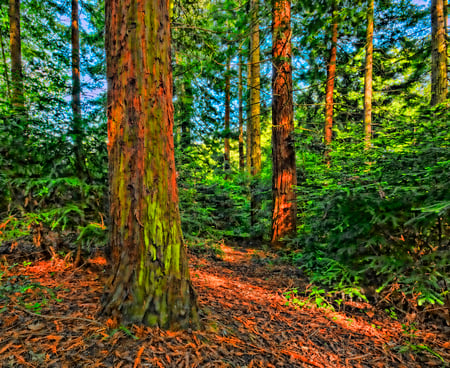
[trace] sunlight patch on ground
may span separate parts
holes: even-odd
[[[392,337],[397,336],[402,332],[401,324],[397,323],[389,325],[389,329],[383,328],[381,324],[375,323],[369,323],[366,321],[359,318],[351,318],[346,314],[337,312],[327,311],[326,313],[327,317],[331,319],[335,323],[343,328],[351,331],[357,333],[370,337],[384,340],[389,341]],[[397,327],[392,331],[393,327]]]
[[[63,259],[55,258],[56,259],[38,261],[28,266],[24,266],[23,269],[22,274],[32,276],[41,276],[49,273],[56,272],[63,272],[72,266],[72,265]]]
[[[192,278],[198,280],[197,283],[204,287],[215,289],[228,295],[231,293],[240,294],[243,301],[247,301],[251,300],[257,302],[261,302],[261,298],[279,302],[281,304],[285,301],[283,298],[270,292],[266,289],[246,283],[240,281],[230,275],[222,277],[199,270],[193,272]]]
[[[221,248],[224,253],[223,259],[228,262],[238,264],[248,261],[254,254],[258,254],[259,258],[265,258],[263,251],[259,251],[252,249],[241,249],[237,250],[232,247],[222,244],[221,243]]]
[[[102,266],[106,266],[107,265],[107,261],[106,261],[105,257],[98,256],[98,257],[93,258],[88,260],[88,261],[89,264],[93,264]]]

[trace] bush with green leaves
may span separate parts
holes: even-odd
[[[445,303],[445,291],[450,283],[449,216],[450,210],[450,136],[447,127],[450,116],[448,111],[431,110],[425,110],[413,120],[396,120],[396,124],[385,128],[373,142],[373,147],[365,153],[361,144],[336,144],[331,155],[331,167],[318,163],[317,155],[309,151],[304,168],[307,177],[299,188],[303,222],[298,237],[293,240],[293,245],[302,249],[296,260],[318,282],[343,288],[352,285],[374,285],[380,291],[395,285],[401,292],[416,297],[419,305],[426,303]]]
[[[15,120],[8,116],[0,116],[0,146],[7,152],[2,157],[0,168],[0,204],[0,222],[1,226],[0,243],[6,241],[10,242],[20,240],[30,242],[38,229],[42,236],[51,231],[76,241],[86,243],[87,231],[95,225],[99,229],[95,234],[91,231],[92,240],[97,240],[99,245],[105,244],[104,223],[107,187],[106,182],[106,167],[97,165],[96,161],[102,156],[106,163],[106,147],[99,146],[97,140],[91,140],[86,136],[86,160],[88,171],[86,175],[80,177],[76,172],[70,139],[64,131],[56,131],[52,134],[46,134],[42,127],[45,122],[36,120],[25,135],[13,124]],[[17,142],[22,142],[23,145],[17,146]]]
[[[248,189],[245,184],[248,179],[245,174],[235,173],[228,174],[210,171],[210,167],[202,168],[201,164],[193,163],[187,163],[179,166],[179,178],[178,182],[180,202],[180,208],[183,231],[186,238],[209,238],[219,239],[229,236],[249,236],[249,208]]]

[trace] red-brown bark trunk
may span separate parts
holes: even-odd
[[[364,93],[364,126],[365,148],[366,150],[370,148],[372,137],[372,105],[373,89],[372,85],[373,77],[373,43],[374,21],[374,0],[368,0],[367,19],[366,49],[365,64]]]
[[[231,97],[230,74],[230,59],[228,59],[227,64],[225,79],[225,125],[224,152],[224,167],[225,171],[230,171],[230,140],[229,136],[230,130],[230,109]]]
[[[295,234],[296,228],[296,202],[295,187],[297,183],[296,176],[295,145],[293,120],[292,69],[291,62],[292,54],[290,16],[290,0],[273,0],[273,46],[272,50],[273,64],[273,72],[272,89],[273,93],[272,112],[272,141],[273,175],[272,189],[273,205],[272,228],[272,246],[278,246],[284,237]]]
[[[333,112],[334,108],[333,101],[334,88],[335,84],[336,70],[337,45],[338,29],[336,2],[335,0],[332,3],[332,11],[331,9],[332,16],[331,45],[327,67],[326,97],[326,113],[325,120],[324,137],[325,145],[327,146],[326,151],[326,155],[328,155],[328,147],[332,141],[333,117]]]
[[[431,78],[431,106],[434,106],[445,101],[447,97],[448,89],[447,69],[448,64],[446,33],[446,14],[447,0],[432,0],[431,9],[432,39],[432,55]]]
[[[108,100],[108,143],[110,186],[110,240],[111,254],[114,265],[114,273],[104,299],[103,312],[125,323],[139,323],[173,329],[182,328],[197,324],[196,299],[190,282],[186,248],[183,242],[180,221],[174,157],[172,89],[172,76],[170,56],[169,0],[106,0],[106,33]]]

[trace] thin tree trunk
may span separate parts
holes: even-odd
[[[6,59],[3,41],[3,36],[0,28],[0,43],[1,47],[2,59],[4,71],[4,76],[6,84],[7,90],[7,97],[10,101],[11,97],[10,81],[9,78],[8,67]]]
[[[190,147],[191,143],[191,120],[193,108],[193,93],[192,88],[189,80],[183,80],[181,84],[181,88],[182,110],[183,114],[181,124],[181,141],[180,139],[181,149],[184,151]]]
[[[85,171],[84,161],[82,151],[82,142],[83,138],[82,131],[81,91],[80,70],[80,51],[79,28],[79,4],[78,0],[72,0],[71,38],[72,54],[71,53],[72,60],[72,100],[71,104],[72,110],[72,135],[74,142],[75,165],[78,176],[83,176]]]
[[[431,9],[432,39],[432,54],[431,77],[431,106],[434,106],[443,102],[446,100],[448,91],[447,70],[447,53],[446,30],[446,16],[447,0],[432,0]]]
[[[230,170],[230,141],[229,137],[230,129],[230,107],[231,97],[230,74],[230,58],[228,58],[227,63],[225,79],[225,127],[224,150],[224,168],[226,172]]]
[[[326,98],[326,111],[325,116],[324,139],[326,147],[325,155],[328,161],[329,147],[332,141],[333,115],[333,108],[334,110],[333,100],[336,72],[337,41],[338,33],[337,10],[336,4],[336,0],[332,0],[332,7],[331,11],[332,15],[332,30],[331,45],[328,63],[327,66]]]
[[[373,91],[372,87],[373,69],[373,43],[374,21],[374,0],[368,0],[367,19],[366,53],[365,60],[364,96],[364,126],[365,148],[366,150],[370,148],[372,137],[372,97]]]
[[[239,63],[238,80],[239,78],[238,87],[239,113],[239,168],[242,173],[245,169],[245,162],[244,145],[243,112],[243,75],[242,66],[243,60],[241,50],[239,50]]]
[[[250,78],[250,125],[251,129],[250,134],[250,150],[251,172],[252,179],[251,192],[251,225],[256,224],[257,213],[261,205],[257,191],[257,183],[261,168],[260,124],[260,64],[259,9],[259,0],[251,0],[250,3],[251,25],[250,52],[251,73]]]
[[[297,183],[295,151],[294,126],[293,122],[292,67],[291,63],[292,55],[290,18],[291,20],[291,5],[289,0],[274,0],[272,13],[273,17],[272,33],[273,37],[272,57],[273,61],[273,70],[272,91],[273,95],[272,110],[272,147],[273,169],[272,192],[273,203],[272,222],[272,236],[271,240],[272,246],[277,247],[285,236],[294,234],[296,230],[296,200],[295,187]]]
[[[247,107],[246,114],[247,112],[246,131],[246,167],[249,174],[251,173],[251,135],[252,129],[251,124],[252,122],[250,118],[251,113],[250,96],[251,74],[250,50],[250,44],[249,46],[249,60],[247,64]]]
[[[15,114],[22,115],[25,113],[25,104],[23,82],[22,60],[21,43],[20,20],[20,0],[9,0],[9,11],[10,33],[11,72],[12,92],[11,100]]]
[[[107,0],[105,4],[106,12],[106,39],[108,95],[108,140],[110,199],[110,241],[111,255],[114,265],[114,273],[104,299],[103,312],[124,323],[138,323],[165,328],[176,329],[198,324],[196,297],[190,281],[186,247],[183,242],[178,205],[178,194],[174,156],[172,87],[172,72],[170,58],[170,40],[169,1],[153,0]]]

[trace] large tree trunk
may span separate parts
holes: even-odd
[[[445,101],[447,97],[448,82],[447,79],[447,53],[446,30],[446,14],[447,0],[432,0],[431,9],[432,39],[432,54],[431,77],[431,106],[434,106]]]
[[[239,118],[239,168],[242,173],[245,169],[245,164],[244,143],[244,130],[243,125],[244,127],[243,118],[243,74],[242,65],[243,61],[242,57],[241,50],[239,50],[239,65],[238,78],[239,80],[238,85],[239,115],[238,120]]]
[[[259,9],[259,0],[250,0],[251,27],[250,48],[250,93],[250,115],[249,119],[250,133],[250,163],[252,180],[251,191],[251,222],[253,226],[256,222],[257,213],[261,205],[259,198],[256,192],[258,178],[261,170],[261,157],[260,134],[260,64]]]
[[[176,329],[198,324],[196,298],[190,282],[186,248],[183,242],[178,205],[178,195],[174,157],[172,89],[172,76],[170,56],[169,0],[106,0],[106,33],[108,100],[108,138],[110,197],[110,239],[111,255],[114,265],[114,273],[104,301],[103,312],[124,323],[138,323],[165,328]]]
[[[372,87],[373,59],[373,43],[374,21],[374,0],[368,0],[367,19],[366,49],[365,62],[364,94],[364,126],[365,148],[366,150],[370,148],[372,137],[372,95],[373,91]]]
[[[295,187],[297,183],[293,116],[292,73],[291,61],[292,57],[290,17],[291,19],[291,6],[289,0],[273,0],[273,46],[272,50],[273,64],[273,70],[272,91],[273,95],[272,110],[272,147],[273,169],[272,194],[273,202],[272,231],[272,245],[277,247],[285,236],[294,234],[296,230],[296,200]]]
[[[331,10],[332,16],[331,45],[327,67],[326,96],[326,106],[325,119],[324,136],[324,140],[326,147],[325,155],[328,156],[329,150],[329,146],[332,141],[333,115],[333,108],[334,110],[333,99],[336,71],[337,42],[338,32],[338,28],[337,15],[336,0],[332,0],[332,8]]]
[[[72,14],[71,29],[72,59],[72,128],[72,135],[74,142],[75,164],[77,170],[77,174],[80,176],[84,175],[85,168],[82,151],[82,142],[83,138],[82,129],[81,100],[80,62],[80,51],[79,28],[79,5],[78,0],[72,0]]]
[[[230,133],[230,109],[231,97],[230,74],[230,60],[228,57],[227,63],[225,79],[225,117],[224,122],[225,127],[224,150],[224,168],[226,172],[230,170],[230,141],[229,137]]]
[[[20,20],[20,0],[9,0],[9,11],[10,33],[11,72],[12,92],[11,100],[15,115],[23,115],[25,112],[25,104],[23,83],[22,60],[21,43]]]

